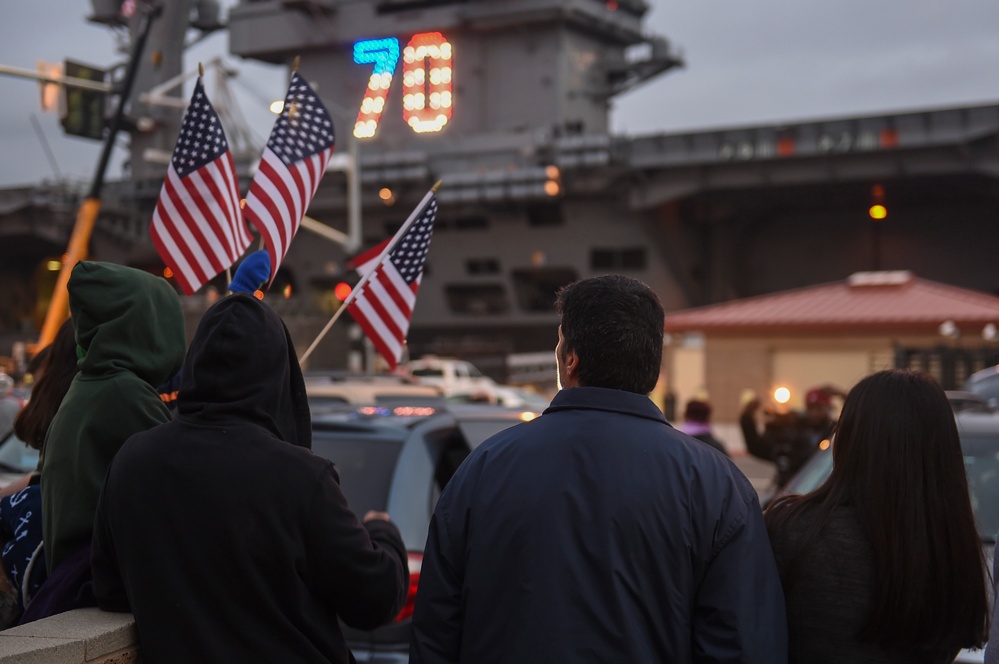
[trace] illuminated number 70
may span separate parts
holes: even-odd
[[[414,132],[420,133],[440,131],[452,117],[452,46],[440,32],[415,34],[409,41],[403,51],[403,119]],[[395,37],[357,42],[354,47],[354,61],[359,64],[375,63],[355,126],[354,135],[359,138],[374,137],[399,56],[399,44]]]

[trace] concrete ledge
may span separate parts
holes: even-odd
[[[133,615],[126,613],[108,613],[95,608],[75,610],[0,632],[0,664],[30,664],[36,662],[48,664],[124,664],[139,661],[137,635]]]

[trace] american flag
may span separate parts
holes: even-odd
[[[232,156],[218,116],[208,100],[199,76],[190,104],[185,113],[177,142],[150,226],[151,239],[164,263],[172,270],[178,284],[187,295],[191,295],[208,281],[233,264],[252,242],[252,237],[241,215],[238,181]]]
[[[431,192],[421,205],[412,221],[404,225],[392,241],[392,248],[387,257],[379,261],[390,241],[384,242],[354,259],[355,269],[364,277],[349,299],[346,308],[393,370],[397,366],[402,353],[430,245],[437,209],[436,196]]]
[[[272,131],[257,172],[246,197],[245,213],[264,239],[271,261],[273,279],[304,216],[332,155],[335,138],[333,124],[329,114],[317,96],[298,73],[294,71],[282,111]]]

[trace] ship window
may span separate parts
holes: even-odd
[[[603,248],[591,250],[591,269],[596,270],[638,270],[645,269],[647,262],[646,248],[636,248],[612,249]]]
[[[535,312],[553,312],[557,292],[560,288],[577,280],[577,273],[572,268],[545,267],[519,270],[512,271],[518,304],[523,310]]]
[[[556,203],[530,205],[527,209],[528,222],[530,226],[557,226],[563,224],[563,218],[561,205]]]
[[[646,252],[644,248],[635,248],[633,249],[626,249],[621,251],[621,267],[625,269],[644,269],[646,266]]]
[[[510,306],[504,287],[500,284],[453,284],[445,286],[445,292],[448,305],[452,313],[476,316],[499,314],[507,312]]]
[[[469,275],[477,275],[498,274],[500,271],[500,264],[498,259],[494,258],[471,258],[466,261],[466,270]]]
[[[613,250],[601,249],[593,249],[591,253],[591,268],[595,270],[611,269],[615,267],[615,253]]]

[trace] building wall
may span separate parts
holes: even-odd
[[[697,355],[681,338],[667,348],[667,368],[669,389],[676,395],[679,413],[687,400],[696,396],[701,381],[714,410],[713,419],[719,423],[737,422],[739,412],[752,393],[766,403],[772,403],[772,391],[780,385],[791,389],[791,408],[802,408],[805,391],[813,387],[831,384],[847,392],[861,378],[874,372],[894,366],[894,349],[896,345],[911,347],[932,347],[940,344],[940,338],[926,335],[897,335],[872,334],[868,336],[728,337],[707,336],[704,340],[702,358],[703,366],[698,366]]]

